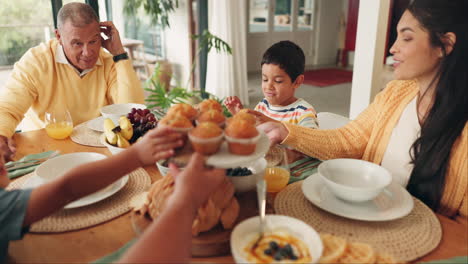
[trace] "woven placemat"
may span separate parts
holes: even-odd
[[[105,147],[100,141],[100,137],[102,133],[91,129],[87,127],[86,122],[75,127],[70,137],[73,142],[83,145],[95,147]]]
[[[357,241],[367,243],[373,246],[374,249],[380,252],[386,252],[393,255],[398,260],[407,262],[416,259],[425,255],[437,247],[442,237],[442,230],[439,221],[433,212],[419,200],[414,198],[414,208],[410,214],[397,220],[378,222],[359,221],[345,218],[331,214],[317,207],[307,200],[303,194],[301,189],[302,181],[291,184],[275,197],[274,208],[276,213],[291,216],[302,220],[310,225],[320,233],[330,233],[347,239],[350,241]]]
[[[144,169],[140,168],[129,174],[129,179],[127,183],[123,188],[113,195],[101,201],[87,206],[70,209],[63,209],[50,216],[43,219],[33,224],[30,229],[30,232],[51,232],[49,233],[69,231],[89,227],[107,221],[125,213],[130,210],[129,202],[132,197],[148,189],[152,183],[149,175]],[[28,179],[33,176],[33,172],[12,182],[7,189],[20,189]]]

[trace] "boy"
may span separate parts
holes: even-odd
[[[140,167],[153,164],[158,160],[168,158],[174,154],[174,148],[179,147],[183,144],[180,134],[174,132],[167,128],[158,128],[149,132],[139,141],[121,153],[102,160],[85,164],[71,170],[61,177],[51,182],[42,185],[34,189],[6,191],[4,188],[10,183],[5,170],[3,152],[0,153],[0,263],[4,262],[7,254],[9,240],[20,240],[31,224],[53,213],[72,201],[99,190],[123,176]],[[171,171],[175,178],[176,185],[174,194],[170,198],[171,209],[166,210],[158,219],[144,236],[144,240],[138,242],[132,249],[133,254],[125,257],[131,263],[144,253],[145,248],[144,241],[152,241],[158,245],[170,235],[185,238],[186,234],[180,234],[173,230],[178,228],[190,235],[191,226],[197,210],[208,198],[210,193],[221,183],[224,174],[224,170],[208,170],[203,167],[203,158],[198,155],[193,155],[192,159],[184,172],[180,172],[171,164]],[[169,257],[166,253],[181,249],[181,245],[165,241],[165,252],[154,251],[149,257],[147,251],[145,255],[153,260],[166,261],[173,259],[188,258],[187,254],[175,257]],[[187,239],[187,243],[182,245],[182,250],[190,253],[191,239]],[[180,214],[185,217],[179,219]]]
[[[262,90],[265,97],[254,109],[267,117],[278,121],[291,123],[311,128],[318,128],[318,123],[316,117],[316,113],[313,107],[303,99],[294,97],[297,88],[303,83],[304,79],[305,57],[301,48],[291,41],[281,41],[271,46],[264,54],[261,62],[262,70]],[[226,97],[224,104],[233,115],[243,108],[242,104],[237,96]],[[259,121],[263,121],[261,117]]]

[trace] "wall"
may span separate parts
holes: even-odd
[[[338,45],[338,38],[340,15],[341,17],[343,6],[343,0],[319,0],[317,3],[317,21],[315,47],[315,54],[314,65],[326,65],[335,64],[336,60]]]
[[[190,60],[190,42],[188,18],[189,11],[188,2],[187,0],[179,0],[179,7],[170,16],[169,22],[171,27],[165,30],[164,35],[165,49],[166,59],[172,64],[173,76],[171,83],[173,85],[178,84],[185,87],[189,77],[189,73],[191,65]]]

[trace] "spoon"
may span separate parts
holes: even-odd
[[[263,179],[257,182],[257,196],[259,212],[260,219],[260,223],[259,227],[260,231],[260,235],[256,242],[254,244],[252,248],[256,248],[263,237],[265,232],[265,218],[266,198],[266,183],[264,179]]]

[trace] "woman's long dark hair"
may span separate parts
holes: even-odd
[[[429,33],[431,45],[435,47],[441,47],[444,53],[434,83],[435,91],[433,104],[422,124],[420,137],[415,141],[412,147],[414,168],[407,189],[435,211],[439,206],[445,185],[445,178],[449,163],[451,151],[455,141],[460,137],[468,118],[468,25],[466,13],[468,9],[467,0],[414,0],[407,9],[419,22],[425,30]],[[453,32],[456,36],[456,41],[451,52],[447,54],[444,43],[449,40],[443,38],[447,32]],[[458,175],[462,177],[467,175]]]

